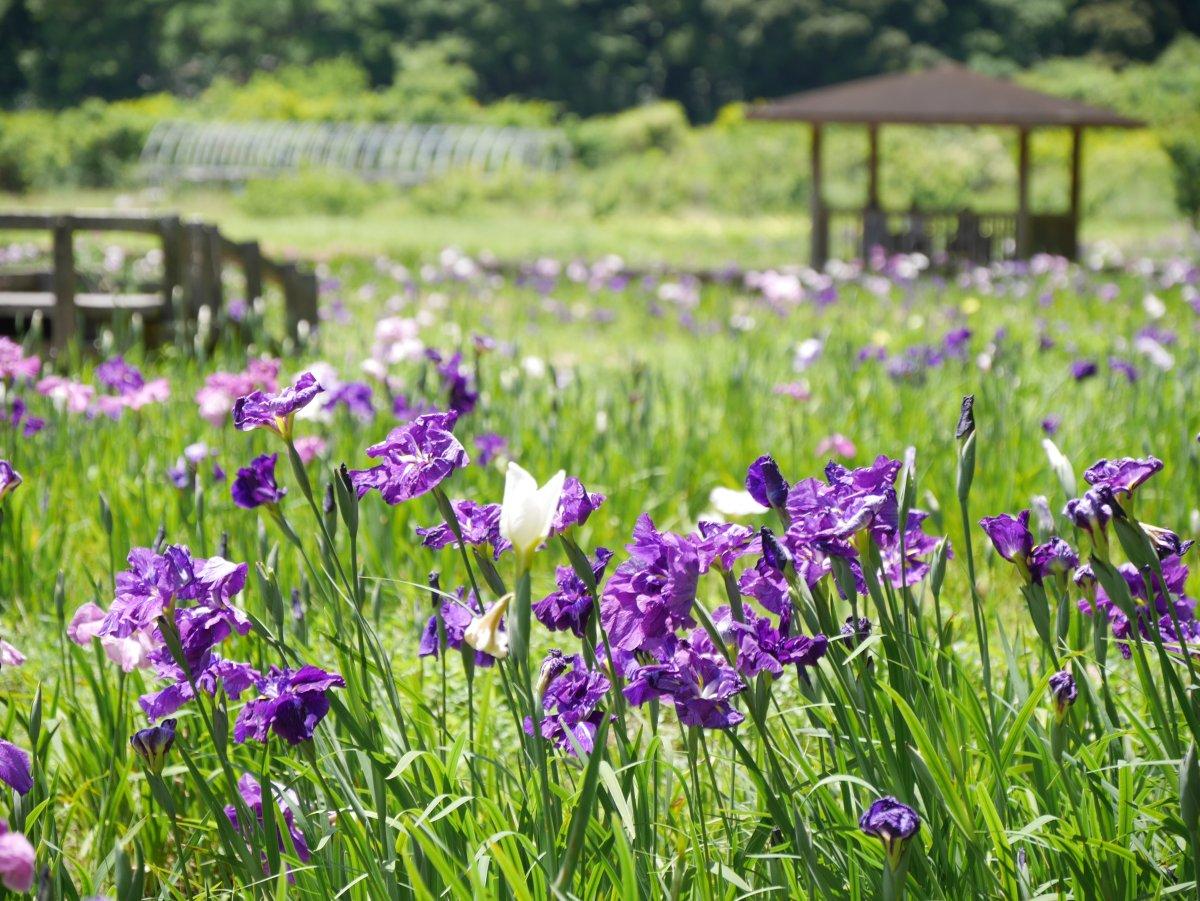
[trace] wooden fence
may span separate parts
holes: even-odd
[[[263,296],[265,282],[275,282],[284,296],[287,331],[294,339],[300,336],[302,321],[311,327],[317,325],[318,287],[316,276],[292,262],[276,262],[264,256],[257,241],[235,242],[222,235],[215,225],[168,216],[140,214],[84,214],[0,213],[0,231],[49,231],[53,237],[53,268],[46,287],[33,278],[18,286],[11,278],[0,292],[0,318],[21,317],[41,312],[49,318],[54,347],[64,348],[79,331],[80,322],[103,320],[123,311],[139,314],[149,322],[164,322],[180,315],[193,322],[203,306],[215,312],[224,308],[223,268],[228,261],[241,267],[247,303]],[[75,261],[74,238],[77,232],[120,232],[156,235],[162,247],[162,278],[159,290],[149,293],[93,293],[77,291],[78,275]]]

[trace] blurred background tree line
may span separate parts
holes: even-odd
[[[625,208],[669,212],[690,208],[747,214],[795,211],[807,196],[807,165],[796,129],[743,121],[741,102],[952,58],[991,74],[1010,75],[1033,87],[1104,104],[1152,123],[1152,132],[1089,137],[1086,210],[1117,220],[1170,217],[1172,200],[1194,220],[1200,210],[1200,6],[1196,0],[128,0],[92,4],[73,0],[0,0],[0,192],[125,185],[150,128],[161,118],[484,122],[565,128],[576,165],[552,176],[509,173],[486,179],[453,172],[406,192],[404,202],[449,214],[481,201],[560,209],[575,204],[594,217]],[[896,127],[885,131],[884,202],[954,207],[967,203],[1011,206],[1012,136],[993,130],[948,129],[918,134]],[[328,173],[301,173],[281,192],[277,183],[248,184],[238,196],[256,214],[291,215],[294,207],[349,215],[381,193]],[[866,141],[858,129],[833,130],[830,199],[852,204],[861,190]],[[1050,177],[1034,177],[1034,200],[1051,206],[1065,202],[1066,136],[1050,132],[1035,137],[1035,158]]]
[[[339,57],[355,60],[374,88],[391,84],[402,67],[394,45],[437,42],[474,74],[474,94],[484,102],[510,96],[551,101],[580,116],[611,112],[658,98],[679,101],[693,121],[710,121],[723,105],[914,66],[947,56],[990,72],[1012,72],[1054,57],[1098,54],[1111,64],[1154,60],[1180,33],[1200,31],[1200,5],[1194,0],[549,0],[124,0],[118,3],[82,3],[77,0],[0,0],[0,98],[5,106],[66,107],[87,98],[124,99],[160,90],[190,96],[222,76],[241,82],[257,71]]]

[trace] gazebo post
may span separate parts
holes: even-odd
[[[887,231],[886,218],[880,207],[878,174],[879,164],[879,127],[877,123],[868,123],[868,156],[867,163],[868,177],[866,206],[862,213],[861,230],[861,253],[864,260],[869,259],[874,247],[887,244]]]
[[[1083,130],[1081,126],[1077,125],[1072,127],[1072,141],[1070,163],[1069,210],[1071,234],[1071,258],[1077,257],[1081,202],[1081,170],[1082,138]]]
[[[810,199],[811,233],[810,264],[813,268],[822,269],[827,261],[828,251],[828,223],[822,201],[822,126],[818,123],[814,123],[811,130],[810,169],[811,195]]]
[[[868,175],[867,210],[879,210],[878,174],[879,154],[879,126],[871,123],[868,127],[868,139],[869,143],[868,156]]]
[[[1025,260],[1029,255],[1029,220],[1028,197],[1029,167],[1029,129],[1023,127],[1018,129],[1018,198],[1016,218],[1016,258]]]

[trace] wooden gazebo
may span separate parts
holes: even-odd
[[[923,252],[931,256],[961,257],[984,263],[997,259],[1023,259],[1042,251],[1074,258],[1077,252],[1081,189],[1080,176],[1083,129],[1091,127],[1141,128],[1144,123],[1092,105],[1031,90],[954,64],[944,64],[932,69],[862,79],[805,92],[750,107],[748,118],[811,123],[811,262],[820,267],[832,256],[865,256],[875,247],[898,252]],[[1016,213],[946,210],[884,211],[879,202],[879,129],[884,124],[1002,126],[1018,129]],[[822,198],[822,128],[827,124],[865,124],[869,135],[867,202],[863,209],[833,209]],[[1069,206],[1065,213],[1031,213],[1028,200],[1030,130],[1049,127],[1071,129]]]

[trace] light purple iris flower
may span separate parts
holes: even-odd
[[[351,478],[360,498],[373,489],[378,490],[385,501],[391,505],[402,503],[431,491],[457,469],[464,467],[470,462],[465,449],[451,431],[458,416],[452,412],[423,414],[407,424],[392,430],[385,440],[368,448],[367,455],[381,460],[381,464],[369,469],[350,471]]]
[[[145,379],[141,372],[135,367],[127,363],[122,356],[115,356],[98,365],[95,371],[96,380],[122,396],[135,393],[145,385]]]
[[[450,501],[465,543],[470,546],[491,548],[493,557],[497,559],[511,547],[511,543],[500,535],[499,526],[501,508],[499,504],[479,504],[467,499]],[[450,524],[445,522],[435,526],[426,528],[418,527],[415,532],[421,537],[423,546],[435,549],[457,546],[457,539]]]
[[[496,433],[484,433],[477,436],[475,440],[475,445],[479,452],[477,459],[478,465],[485,466],[508,450],[508,440]]]
[[[242,432],[260,428],[269,429],[287,440],[291,439],[294,414],[309,404],[324,390],[312,373],[304,372],[294,384],[270,395],[258,389],[238,398],[233,405],[233,419],[236,428]]]
[[[344,406],[351,415],[363,422],[368,422],[374,418],[375,412],[372,389],[370,385],[362,382],[346,382],[333,389],[324,400],[322,409],[331,411],[340,406]]]
[[[553,651],[542,671],[547,675],[554,674],[545,687],[541,702],[545,714],[538,727],[541,736],[572,756],[577,756],[576,745],[585,753],[592,753],[596,733],[604,718],[604,713],[597,707],[611,686],[609,680],[602,672],[589,670],[581,657],[564,658],[561,652]],[[532,723],[526,718],[525,732],[532,734]]]
[[[1155,474],[1161,471],[1164,466],[1162,461],[1153,456],[1143,459],[1127,457],[1113,460],[1101,459],[1086,470],[1083,475],[1086,482],[1095,487],[1105,487],[1111,490],[1114,494],[1130,496],[1140,486]]]
[[[14,491],[22,484],[22,477],[14,468],[9,461],[0,458],[0,500],[2,500]]]
[[[606,500],[606,495],[588,492],[579,479],[570,475],[564,481],[556,512],[551,525],[550,534],[554,535],[559,534],[574,526],[583,525],[588,519]]]
[[[690,613],[700,572],[700,561],[695,547],[687,538],[668,532],[658,532],[648,514],[642,514],[635,525],[632,544],[626,547],[632,557],[620,565],[608,580],[601,603],[601,623],[612,645],[625,651],[652,650],[661,646],[680,628],[695,625]]]

